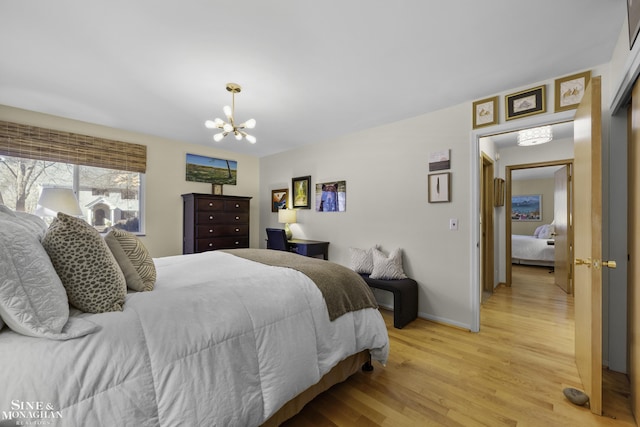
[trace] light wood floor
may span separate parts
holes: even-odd
[[[593,416],[587,408],[573,405],[564,398],[562,391],[565,387],[582,388],[574,361],[573,338],[573,300],[553,284],[553,276],[544,268],[513,266],[514,285],[510,288],[500,287],[484,304],[481,310],[481,332],[477,334],[419,319],[400,330],[392,328],[392,313],[383,311],[391,343],[391,353],[386,369],[377,364],[373,373],[359,372],[345,382],[335,386],[307,405],[300,414],[287,422],[285,426],[543,426],[636,426],[630,411],[628,383],[625,375],[605,371],[605,417]]]

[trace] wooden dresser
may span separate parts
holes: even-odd
[[[188,254],[220,249],[243,248],[249,248],[249,223],[250,201],[251,197],[229,196],[190,193],[182,195],[184,208],[183,231],[183,253]]]

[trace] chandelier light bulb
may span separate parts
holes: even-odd
[[[233,133],[236,139],[240,141],[243,137],[253,144],[256,142],[256,137],[246,134],[242,129],[253,129],[256,125],[256,119],[250,119],[237,126],[234,116],[235,104],[235,94],[241,91],[240,85],[233,83],[227,83],[226,90],[232,93],[232,102],[231,106],[227,105],[223,107],[223,111],[227,119],[226,121],[217,117],[213,120],[206,120],[204,124],[208,129],[221,129],[222,131],[213,136],[214,141],[219,142],[227,136],[228,134]]]

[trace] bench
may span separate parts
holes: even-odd
[[[365,281],[370,287],[392,292],[394,299],[394,328],[401,329],[413,320],[417,318],[418,306],[418,286],[416,281],[411,278],[395,280],[389,280],[371,279],[368,274],[361,274]]]

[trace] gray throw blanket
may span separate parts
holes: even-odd
[[[334,320],[345,313],[365,308],[377,308],[378,306],[372,292],[360,275],[348,268],[328,261],[303,256],[289,252],[263,249],[232,249],[223,251],[230,254],[267,265],[291,268],[301,272],[310,278],[320,290],[326,302],[330,320]]]

